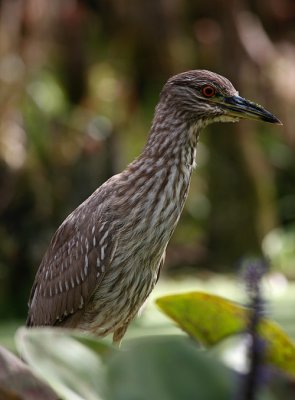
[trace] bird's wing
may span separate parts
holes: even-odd
[[[54,235],[37,273],[31,292],[29,303],[29,313],[27,321],[27,326],[53,325],[65,319],[69,316],[82,309],[89,300],[94,290],[98,286],[111,262],[116,246],[114,238],[110,239],[111,232],[109,222],[94,220],[94,214],[83,214],[78,208],[62,224]]]

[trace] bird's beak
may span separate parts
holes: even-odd
[[[249,119],[256,120],[260,120],[268,122],[283,125],[279,119],[259,105],[239,96],[232,96],[230,97],[224,97],[220,104],[223,108],[227,110],[229,115],[236,117]]]

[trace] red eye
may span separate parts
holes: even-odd
[[[202,94],[206,97],[213,97],[216,93],[216,89],[213,87],[209,85],[207,85],[203,87],[201,91],[202,91]]]

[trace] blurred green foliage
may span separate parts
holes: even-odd
[[[16,338],[17,344],[23,356],[35,373],[46,382],[65,400],[93,400],[103,399],[116,400],[138,400],[153,399],[158,400],[191,399],[198,395],[202,400],[225,399],[229,399],[234,383],[231,372],[219,362],[198,349],[197,345],[182,336],[153,336],[129,341],[122,351],[101,345],[99,349],[94,350],[89,338],[87,344],[82,334],[65,332],[55,329],[20,330]],[[99,340],[92,338],[93,343],[100,344]],[[54,349],[52,345],[53,340],[55,344]]]
[[[33,277],[53,233],[64,218],[98,186],[110,176],[119,171],[139,153],[145,141],[161,87],[170,75],[189,69],[207,68],[225,75],[231,80],[242,95],[261,103],[274,112],[285,123],[282,129],[262,124],[256,125],[245,122],[227,126],[214,125],[202,135],[198,151],[197,170],[193,177],[189,198],[180,222],[168,250],[166,268],[170,271],[186,267],[208,270],[231,271],[242,257],[252,254],[270,256],[274,268],[294,277],[292,235],[295,213],[294,103],[295,95],[294,55],[295,51],[295,10],[291,0],[224,2],[191,2],[187,0],[158,1],[70,0],[66,2],[39,0],[3,1],[0,6],[0,300],[0,317],[5,318],[25,318],[26,304]]]
[[[190,339],[179,335],[148,336],[125,341],[121,351],[94,337],[73,331],[50,328],[39,328],[29,329],[21,328],[16,334],[16,343],[20,353],[35,374],[47,383],[65,400],[82,399],[87,400],[98,399],[121,400],[143,400],[147,399],[164,400],[199,398],[203,400],[224,399],[232,398],[237,399],[243,398],[245,371],[239,375],[235,367],[228,368],[219,359],[216,353],[205,351]],[[292,385],[285,375],[279,376],[273,371],[267,372],[267,365],[263,363],[263,367],[270,377],[266,381],[262,376],[254,396],[258,400],[289,399],[292,395]],[[193,311],[198,312],[200,305],[195,303],[190,305],[183,315],[179,314],[178,323],[185,328],[193,325],[194,332],[190,337],[195,338],[203,335],[202,319],[196,322]],[[294,376],[294,358],[292,373],[290,367],[293,360],[285,358],[284,360],[267,360],[272,364]],[[170,301],[173,296],[169,297],[170,309],[181,307],[184,297],[189,301],[189,293],[173,297],[173,305]],[[206,323],[206,327],[211,333],[219,331],[213,319],[210,323]],[[270,334],[268,344],[278,350],[281,344],[272,339]],[[224,314],[225,299],[219,298],[222,311]],[[168,297],[160,299],[160,304],[166,306]],[[246,364],[247,357],[236,351]],[[234,325],[235,315],[228,316],[227,323],[231,317]],[[279,390],[274,390],[277,382],[281,383]],[[214,308],[218,307],[218,302],[214,298]],[[25,385],[20,378],[18,387]],[[204,311],[209,307],[203,303],[201,307],[205,305]],[[283,335],[292,347],[291,341]],[[206,320],[205,312],[200,312]],[[294,346],[288,350],[294,351]],[[190,327],[189,334],[193,333]]]
[[[178,335],[182,332],[169,319],[162,314],[153,302],[149,303],[144,314],[131,325],[119,351],[111,345],[108,338],[101,340],[87,334],[53,328],[19,329],[16,335],[17,347],[22,358],[26,360],[34,373],[48,383],[65,399],[70,398],[97,399],[99,395],[104,399],[166,399],[193,399],[196,392],[205,400],[227,398],[242,399],[242,378],[247,370],[247,350],[250,341],[244,334],[224,340],[224,334],[229,335],[245,329],[246,318],[245,309],[238,306],[238,302],[245,302],[245,292],[237,282],[220,275],[203,281],[190,278],[174,281],[166,280],[161,282],[151,296],[157,299],[160,294],[159,302],[165,304],[183,329],[188,332],[190,339]],[[280,369],[283,374],[277,374],[273,369],[266,366],[256,394],[258,400],[289,400],[294,395],[294,386],[290,378],[294,370],[294,357],[290,357],[294,351],[294,343],[274,324],[268,321],[263,336],[268,342],[268,364]],[[290,335],[295,339],[294,322],[294,314],[290,305],[294,300],[294,283],[281,288],[281,293],[277,293],[279,285],[272,286],[272,280],[279,277],[267,275],[263,283],[266,305],[266,310],[272,310],[272,317],[279,321]],[[0,362],[0,395],[3,388],[11,387],[23,394],[25,389],[29,391],[30,376],[17,368],[5,369],[9,366]],[[17,324],[0,325],[0,342],[16,351],[12,343]],[[197,289],[217,293],[226,293],[235,303],[214,295],[180,293]],[[210,348],[207,352],[193,341],[193,337]],[[272,303],[267,305],[270,293],[272,297]],[[0,347],[0,359],[3,354]],[[36,392],[36,400],[40,398]]]

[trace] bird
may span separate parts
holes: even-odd
[[[114,343],[119,345],[130,323],[136,316],[157,283],[165,258],[166,248],[178,222],[188,194],[192,172],[196,163],[196,151],[200,131],[209,124],[216,122],[235,122],[241,119],[261,120],[270,123],[281,124],[278,118],[261,106],[242,97],[227,78],[207,70],[192,70],[174,75],[165,83],[159,97],[147,141],[140,155],[121,172],[111,177],[97,189],[65,219],[53,236],[36,274],[29,298],[27,327],[49,326],[79,329],[103,337],[112,333]]]

